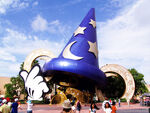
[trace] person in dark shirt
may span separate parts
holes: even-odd
[[[77,113],[80,113],[81,108],[81,104],[79,100],[78,99],[76,107],[77,109]]]
[[[11,113],[18,113],[18,99],[16,98],[12,104],[12,109]]]

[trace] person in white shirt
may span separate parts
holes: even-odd
[[[120,99],[118,99],[119,107],[121,106],[121,102]]]
[[[102,109],[105,110],[105,105],[107,101],[110,105],[111,105],[107,97],[105,97],[105,101],[103,101],[102,105]]]
[[[73,112],[74,113],[76,112],[76,107],[73,105],[71,108]]]
[[[109,102],[106,102],[105,105],[105,110],[104,108],[105,113],[111,113],[112,111],[112,110],[111,106]]]
[[[27,113],[32,113],[32,110],[33,104],[31,100],[28,100],[27,103]]]

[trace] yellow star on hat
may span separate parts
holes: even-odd
[[[96,27],[96,21],[95,21],[92,19],[91,18],[89,24],[91,24],[95,29]]]
[[[88,41],[88,43],[90,47],[88,51],[93,53],[96,57],[97,58],[98,57],[98,53],[97,46],[96,42],[92,43],[93,42]]]
[[[84,29],[85,31],[86,27],[81,27],[79,26],[74,33],[74,37],[75,36],[79,34],[84,34]]]

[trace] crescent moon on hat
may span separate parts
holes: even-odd
[[[75,56],[75,55],[71,53],[70,49],[73,44],[77,42],[75,41],[72,42],[66,46],[66,47],[63,52],[63,57],[69,59],[75,60],[79,60],[83,59],[83,57]]]

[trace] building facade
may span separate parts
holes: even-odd
[[[8,77],[0,77],[0,97],[4,97],[5,95],[5,87],[4,89],[5,84],[10,83],[10,78]]]

